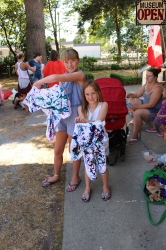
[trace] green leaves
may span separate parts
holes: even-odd
[[[25,10],[24,5],[22,0],[5,0],[5,4],[4,1],[0,0],[0,29],[1,45],[7,45],[10,49],[10,50],[15,56],[15,52],[13,49],[14,46],[15,50],[20,49],[24,46],[25,42],[25,31],[26,27],[25,14]]]

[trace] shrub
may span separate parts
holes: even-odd
[[[117,64],[112,64],[111,66],[111,70],[120,70],[122,68]]]
[[[98,61],[97,60],[95,57],[90,57],[84,56],[80,61],[79,68],[85,71],[89,71],[94,69],[94,63]]]
[[[111,69],[111,65],[103,65],[99,64],[101,65],[94,65],[94,67],[93,71],[107,70],[110,70]]]
[[[0,75],[1,77],[5,75],[11,75],[13,70],[13,67],[15,63],[15,60],[13,56],[9,55],[10,56],[2,57],[0,59]]]
[[[124,76],[112,73],[111,72],[110,77],[119,79],[122,83],[124,85],[122,86],[129,85],[134,85],[141,84],[142,82],[142,78],[140,75],[139,77],[133,76]]]
[[[122,65],[122,69],[127,70],[128,70],[132,67],[130,65],[124,64]]]
[[[92,79],[93,81],[94,79],[94,75],[90,72],[85,72],[86,75],[88,80]]]

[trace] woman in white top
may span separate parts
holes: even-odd
[[[35,72],[36,70],[36,66],[34,67],[30,67],[29,64],[24,62],[24,53],[22,52],[18,53],[17,56],[18,61],[15,65],[15,69],[16,73],[18,76],[18,96],[15,98],[14,102],[15,108],[16,108],[19,101],[23,101],[25,98],[27,93],[30,91],[31,87],[30,80],[28,72],[28,70],[32,70],[30,71]]]
[[[24,62],[24,54],[25,53],[21,52],[17,55],[18,62],[15,65],[15,70],[18,76],[18,90],[19,94],[26,94],[30,91],[25,90],[28,86],[30,81],[28,71],[28,69],[32,71],[33,72],[37,71],[36,70],[36,67],[30,67],[29,64]]]
[[[101,120],[99,121],[104,121],[106,117],[108,109],[108,104],[105,102],[103,102],[101,91],[97,83],[93,80],[89,80],[83,85],[82,96],[82,106],[78,106],[78,112],[79,116],[75,120],[76,124],[78,122],[87,122]],[[111,196],[110,191],[110,189],[108,185],[108,177],[109,175],[107,167],[105,173],[101,175],[103,183],[103,187],[102,198],[104,201],[109,200]],[[87,203],[90,199],[90,180],[85,170],[85,178],[86,186],[84,192],[82,196],[82,200]]]

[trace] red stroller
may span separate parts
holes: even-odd
[[[116,163],[119,153],[121,161],[124,161],[125,153],[125,149],[128,131],[128,127],[126,125],[126,131],[122,128],[125,126],[126,122],[126,115],[128,114],[128,110],[126,106],[126,92],[122,84],[119,79],[113,78],[98,78],[100,79],[96,79],[96,81],[100,87],[103,96],[104,102],[105,100],[108,104],[108,112],[106,118],[106,129],[108,133],[109,137],[109,149],[110,153],[108,157],[108,164],[113,165]],[[116,155],[114,160],[111,164],[111,158],[112,154],[110,154],[114,151],[116,151]]]

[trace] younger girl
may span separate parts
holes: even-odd
[[[67,49],[62,56],[63,61],[68,73],[64,74],[54,74],[35,82],[34,85],[39,88],[45,83],[61,82],[62,87],[64,87],[70,100],[72,113],[69,117],[65,119],[61,119],[61,121],[57,124],[58,128],[56,131],[56,138],[54,154],[54,175],[46,179],[42,182],[42,187],[46,187],[56,182],[60,179],[60,174],[63,161],[63,153],[67,140],[69,140],[69,147],[71,141],[74,130],[74,119],[78,116],[77,109],[80,104],[81,106],[82,100],[81,94],[82,92],[82,85],[86,82],[86,77],[85,73],[79,70],[78,67],[80,61],[79,56],[77,51],[73,49]],[[78,186],[80,182],[79,171],[81,161],[79,160],[73,162],[73,174],[72,179],[67,188],[66,191],[70,192],[75,190]]]
[[[166,124],[166,86],[164,86],[163,91],[163,97],[164,99],[161,105],[161,107],[156,116],[156,118],[154,114],[153,113],[150,117],[150,120],[154,122],[151,122],[152,126],[151,128],[145,130],[148,132],[153,133],[151,132],[156,132],[158,136],[164,136],[164,127]]]
[[[97,83],[98,82],[92,81],[94,80],[89,80],[83,85],[82,98],[82,106],[78,106],[78,112],[79,116],[75,120],[76,123],[85,122],[96,121],[98,120],[103,121],[105,120],[108,109],[108,104],[105,102],[103,102],[101,91]],[[105,173],[101,175],[103,183],[103,187],[102,198],[105,201],[110,199],[110,190],[108,186],[108,177],[109,175],[107,167]],[[90,180],[85,170],[85,178],[86,186],[84,192],[82,196],[82,200],[85,202],[89,202],[90,198]]]

